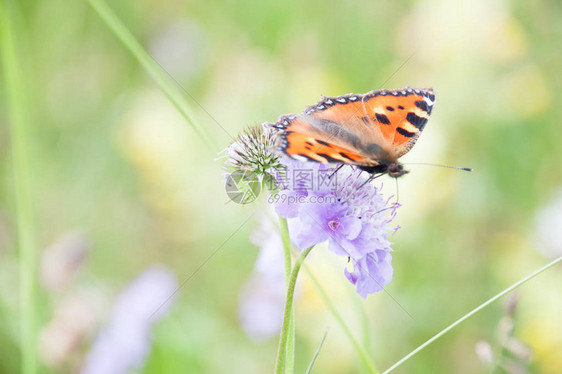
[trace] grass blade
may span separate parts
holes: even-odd
[[[385,374],[389,373],[398,367],[435,341],[458,325],[489,305],[500,298],[528,281],[546,270],[562,261],[562,257],[560,257],[525,277],[486,301],[438,333],[414,350],[405,356],[385,371],[382,373]]]
[[[217,147],[210,135],[194,120],[191,109],[184,97],[174,84],[170,80],[166,74],[140,44],[126,27],[115,14],[105,1],[101,0],[89,0],[89,3],[98,15],[123,44],[127,48],[156,83],[189,124],[212,151],[216,153]]]
[[[15,11],[11,7],[12,3],[2,1],[0,5],[0,54],[3,67],[8,104],[11,133],[11,143],[15,197],[15,203],[19,260],[20,300],[20,326],[22,359],[21,360],[21,372],[25,374],[33,374],[37,372],[36,307],[36,288],[37,258],[34,235],[29,165],[27,147],[28,136],[27,131],[28,121],[24,93],[24,86],[16,49],[17,44],[14,17]]]
[[[328,330],[326,330],[323,335],[315,352],[310,363],[306,372],[306,374],[311,374],[313,367],[316,361],[320,351],[322,347],[327,336]]]

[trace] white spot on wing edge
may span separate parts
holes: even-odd
[[[423,99],[428,105],[428,106],[432,107],[433,106],[435,102],[431,100],[427,97],[424,96]]]
[[[309,160],[305,157],[300,155],[291,155],[291,157],[299,161],[304,162],[308,161]]]

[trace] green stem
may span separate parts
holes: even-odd
[[[145,70],[152,78],[172,103],[195,131],[212,151],[216,151],[217,147],[213,140],[209,135],[193,118],[191,109],[184,97],[162,69],[140,44],[107,4],[104,0],[89,0],[89,3],[99,16],[129,51],[138,61]]]
[[[520,280],[491,298],[444,329],[438,333],[414,350],[408,354],[385,371],[383,374],[389,373],[398,367],[445,334],[458,325],[472,316],[492,303],[505,295],[551,267],[562,261],[562,257],[560,257],[539,269]]]
[[[374,374],[378,374],[379,372],[370,358],[368,353],[354,336],[342,317],[316,278],[305,264],[305,272],[312,282],[326,305],[339,324],[358,353],[361,361],[369,373]]]
[[[12,23],[14,11],[9,8],[9,2],[0,2],[0,52],[4,68],[6,91],[10,113],[12,152],[16,210],[17,233],[19,252],[20,304],[21,310],[20,327],[22,356],[21,365],[21,372],[25,374],[32,374],[37,372],[36,329],[36,283],[37,261],[35,249],[30,178],[28,155],[26,144],[28,138],[27,129],[27,109],[25,103],[22,78],[16,48],[16,32]]]
[[[303,250],[295,262],[294,268],[292,270],[288,287],[281,332],[279,343],[279,347],[275,370],[276,374],[283,374],[285,367],[287,352],[287,343],[290,332],[290,322],[293,310],[294,294],[296,282],[301,266],[307,256],[313,248],[313,246]]]
[[[289,288],[290,279],[292,267],[291,258],[291,246],[287,221],[284,217],[279,217],[280,223],[280,232],[282,240],[284,253],[284,262],[285,280],[286,288]],[[286,372],[290,374],[294,371],[295,331],[294,314],[294,308],[290,311],[289,330],[289,335],[288,335],[286,351],[287,352],[285,365],[284,363]]]
[[[288,287],[291,273],[291,266],[292,268],[291,259],[291,246],[289,234],[288,229],[287,219],[283,218],[284,217],[279,217],[280,225],[280,232],[283,245],[284,255],[284,265],[285,279],[286,287]]]
[[[294,374],[295,354],[295,333],[296,333],[295,329],[294,310],[294,305],[291,311],[289,324],[289,328],[286,347],[285,372],[285,374]]]

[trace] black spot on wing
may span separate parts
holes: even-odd
[[[386,110],[390,111],[394,111],[394,108],[390,106],[388,106],[387,105]]]
[[[340,155],[345,158],[351,161],[356,161],[350,157],[343,152],[339,152]]]
[[[414,113],[413,112],[409,112],[406,117],[407,120],[413,125],[421,131],[425,126],[427,119],[418,116]]]
[[[425,100],[420,100],[415,102],[415,105],[422,110],[428,113],[430,113],[430,108]]]
[[[313,146],[313,143],[312,143],[308,141],[306,141],[305,144],[309,146]]]
[[[318,156],[325,158],[327,162],[341,162],[341,160],[337,159],[334,158],[327,154],[323,153],[317,153]]]
[[[400,127],[399,126],[396,130],[398,133],[406,137],[410,138],[414,136],[416,134],[411,132],[410,132]]]
[[[321,140],[316,139],[316,142],[321,145],[328,147],[330,147],[332,146],[328,143]]]
[[[383,114],[375,113],[376,120],[380,123],[387,125],[390,124],[390,121],[387,116]]]
[[[400,105],[397,107],[401,110],[404,110],[404,107],[401,105]]]

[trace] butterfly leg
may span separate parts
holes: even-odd
[[[383,175],[384,175],[384,173],[380,173],[378,174],[374,174],[369,177],[366,181],[359,186],[356,190],[357,191],[367,184],[374,180],[375,179]]]
[[[333,173],[331,173],[328,177],[328,179],[331,179],[341,168],[345,166],[345,164],[340,164]]]
[[[348,200],[354,196],[361,188],[375,179],[385,174],[386,173],[379,173],[377,174],[373,174],[364,182],[358,187],[346,198],[342,201],[344,202]]]

